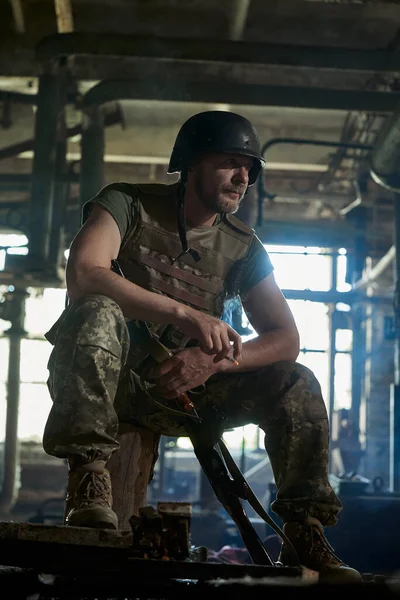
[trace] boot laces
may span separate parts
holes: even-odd
[[[310,526],[311,530],[311,541],[310,554],[313,554],[314,548],[319,555],[322,563],[326,559],[329,561],[335,560],[340,566],[345,564],[339,559],[335,553],[333,547],[329,543],[321,527],[315,524]]]
[[[75,495],[78,504],[82,507],[87,507],[95,504],[109,507],[110,503],[109,499],[110,491],[106,475],[93,472],[86,472],[83,476],[77,488]]]

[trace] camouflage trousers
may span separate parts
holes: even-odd
[[[107,460],[118,447],[117,437],[119,425],[123,423],[134,423],[166,435],[187,435],[182,419],[170,414],[151,401],[138,374],[129,367],[130,338],[128,329],[120,307],[111,299],[102,295],[92,295],[70,305],[45,337],[54,345],[50,356],[48,386],[53,403],[46,425],[43,438],[43,447],[48,454],[64,458],[77,458],[84,462],[91,462],[95,457]],[[223,428],[229,429],[251,423],[258,425],[265,432],[265,446],[272,468],[278,493],[271,509],[285,521],[312,515],[326,525],[334,525],[342,505],[328,482],[329,427],[327,413],[318,381],[310,370],[298,363],[280,362],[251,372],[218,374],[209,378],[202,393],[192,397],[199,413],[206,420],[223,418]]]

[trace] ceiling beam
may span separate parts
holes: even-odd
[[[212,63],[221,63],[262,64],[272,66],[311,67],[321,69],[331,69],[349,71],[366,71],[376,73],[400,72],[400,52],[388,49],[364,50],[329,47],[302,46],[208,39],[180,39],[110,34],[69,33],[46,36],[36,47],[36,60],[41,63],[45,63],[69,56],[117,56],[123,58],[149,58],[191,61],[204,61]]]
[[[233,41],[194,40],[71,33],[44,38],[33,53],[24,41],[25,36],[14,36],[14,43],[5,40],[4,51],[0,52],[0,76],[38,76],[46,68],[62,57],[66,58],[70,74],[78,80],[91,82],[112,79],[125,79],[135,81],[139,89],[137,99],[166,99],[182,101],[203,98],[205,102],[230,104],[277,105],[307,108],[329,108],[341,110],[367,110],[392,112],[398,101],[398,94],[390,91],[400,72],[400,50],[362,50],[274,45]],[[168,86],[177,90],[166,91]],[[383,91],[373,91],[378,86]],[[197,89],[201,84],[203,91]]]
[[[397,77],[394,73],[376,77],[367,71],[343,71],[330,69],[302,68],[289,66],[273,67],[267,65],[251,64],[219,63],[182,61],[155,59],[122,59],[114,57],[101,57],[79,56],[68,58],[67,65],[69,74],[79,82],[86,82],[90,85],[99,80],[118,79],[128,79],[150,81],[169,80],[170,84],[179,86],[187,81],[196,81],[203,84],[227,82],[241,87],[249,84],[306,88],[322,88],[326,90],[345,90],[368,91],[378,86],[390,90]],[[0,77],[10,79],[6,89],[14,89],[12,79],[20,78],[29,79],[34,86],[32,78],[37,77],[43,72],[43,66],[35,62],[32,52],[21,49],[17,52],[0,53]]]
[[[129,79],[149,81],[169,80],[172,85],[179,85],[183,82],[194,81],[207,83],[230,82],[238,87],[249,84],[266,85],[283,85],[295,87],[319,87],[328,90],[332,89],[371,90],[376,84],[376,77],[365,71],[342,71],[330,69],[301,68],[289,66],[278,67],[258,64],[220,63],[215,63],[203,61],[195,61],[152,59],[124,59],[113,57],[103,57],[80,56],[68,58],[66,63],[70,74],[78,80],[91,82],[95,81],[113,79]],[[388,90],[397,77],[393,74],[379,75],[379,84],[381,88],[385,85]],[[0,73],[1,71],[1,56],[0,58]]]
[[[211,103],[257,106],[274,106],[339,110],[350,111],[348,110],[375,112],[393,112],[400,102],[400,93],[386,92],[339,90],[328,90],[321,88],[301,88],[282,86],[273,86],[252,84],[239,86],[235,83],[223,82],[213,82],[206,85],[202,82],[174,82],[169,80],[145,81],[110,80],[101,82],[89,90],[82,99],[81,108],[122,100],[148,100]]]
[[[47,66],[61,57],[66,57],[70,75],[81,81],[95,81],[113,78],[156,80],[160,79],[205,81],[233,81],[237,86],[256,84],[280,85],[330,89],[370,90],[378,86],[390,90],[392,82],[398,79],[400,71],[400,51],[387,50],[361,51],[362,50],[277,45],[240,42],[162,39],[158,38],[71,33],[47,37],[34,50],[24,35],[5,38],[0,53],[0,76],[11,77],[34,77],[40,75]]]

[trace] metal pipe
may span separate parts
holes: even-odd
[[[354,143],[334,142],[323,140],[317,140],[302,138],[273,138],[264,144],[261,150],[261,155],[266,159],[266,152],[273,146],[279,144],[308,145],[323,147],[343,148],[355,150],[363,150],[369,152],[372,150],[373,146]],[[265,198],[272,200],[276,197],[276,195],[266,190],[263,178],[263,174],[261,173],[257,180],[258,190],[258,209],[257,226],[261,227],[263,220],[263,202]]]
[[[47,263],[51,228],[53,192],[55,165],[55,154],[57,123],[59,108],[59,78],[55,75],[43,74],[39,80],[38,105],[35,122],[34,151],[30,205],[30,219],[29,252],[31,263],[42,267]]]
[[[0,149],[0,160],[10,158],[16,156],[25,152],[32,151],[34,147],[34,142],[35,144],[34,137],[30,139],[24,140],[15,144],[10,145]]]
[[[105,142],[104,119],[101,108],[95,106],[85,111],[84,116],[83,130],[81,140],[81,159],[80,182],[80,197],[81,207],[87,201],[97,194],[104,184],[104,156]]]
[[[360,433],[360,418],[362,397],[363,383],[365,379],[366,345],[365,334],[365,329],[363,325],[365,318],[365,306],[357,305],[352,309],[352,321],[353,339],[351,357],[351,410],[353,417],[353,424],[358,442]]]
[[[30,105],[36,105],[38,98],[37,94],[30,94],[12,91],[0,90],[0,101],[5,102],[9,102]]]
[[[234,0],[233,6],[230,8],[232,17],[230,23],[229,39],[233,41],[237,41],[242,39],[245,28],[249,10],[251,0]]]
[[[340,215],[344,216],[348,214],[352,210],[360,205],[362,202],[361,198],[357,198],[350,202],[349,204],[342,208],[338,211]]]
[[[392,295],[380,295],[368,296],[359,292],[349,291],[350,292],[327,291],[295,290],[290,290],[282,289],[282,292],[286,299],[305,300],[326,303],[337,303],[339,302],[351,305],[354,303],[375,304],[392,303]]]
[[[400,386],[400,194],[396,194],[395,205],[394,236],[395,255],[394,266],[394,278],[395,288],[394,299],[395,325],[396,338],[395,339],[395,385]]]
[[[15,30],[18,34],[25,33],[26,29],[25,27],[25,23],[23,9],[21,0],[10,0],[12,8],[14,22],[15,26]]]
[[[370,173],[375,182],[381,186],[392,191],[400,192],[400,108],[399,106],[394,115],[386,120],[377,137],[372,151],[370,157]]]
[[[68,167],[66,159],[67,146],[67,142],[65,120],[65,110],[63,110],[59,117],[57,132],[57,136],[55,166],[54,198],[49,246],[49,263],[55,274],[61,265],[62,251],[64,249],[62,242],[64,234],[65,220],[65,210],[67,202],[68,178]]]
[[[336,321],[335,317],[336,305],[332,304],[330,308],[330,322],[329,345],[329,388],[328,409],[328,413],[330,426],[332,426],[332,421],[334,409],[335,397],[335,370],[336,348]],[[331,261],[331,291],[335,292],[337,288],[337,256],[333,254]]]
[[[395,201],[395,209],[394,232],[395,248],[394,275],[395,285],[394,304],[395,326],[394,361],[394,381],[391,387],[390,404],[390,487],[391,491],[396,492],[400,490],[400,194],[396,194]]]
[[[360,187],[358,181],[354,181],[354,186],[356,194],[356,198],[351,202],[347,205],[339,210],[339,214],[343,216],[347,215],[350,212],[355,208],[362,204],[362,197]]]
[[[20,388],[20,366],[21,340],[26,334],[24,329],[25,311],[25,301],[27,294],[25,290],[17,290],[11,294],[12,309],[11,328],[5,332],[9,337],[9,353],[8,366],[6,430],[4,448],[4,471],[2,488],[0,496],[0,512],[7,515],[12,509],[18,497],[18,475],[20,467],[18,431],[18,423]]]
[[[387,252],[370,271],[366,276],[360,279],[353,284],[353,289],[360,289],[365,288],[378,278],[384,271],[388,268],[395,258],[396,252],[395,246],[394,245],[389,248]]]
[[[35,143],[34,137],[0,149],[0,160],[16,156],[25,152],[33,151]],[[122,122],[122,114],[119,108],[116,110],[106,114],[104,120],[105,126],[111,126]],[[81,123],[66,130],[66,138],[72,138],[82,134],[83,128]]]

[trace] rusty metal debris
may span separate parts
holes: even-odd
[[[130,522],[132,529],[132,551],[134,557],[167,560],[185,560],[189,558],[190,550],[190,523],[192,512],[191,504],[184,502],[159,502],[156,510],[151,506],[139,508],[139,516],[132,516]]]

